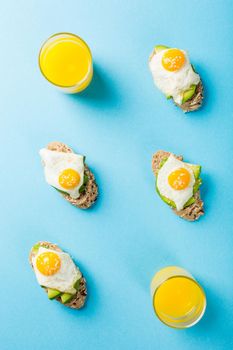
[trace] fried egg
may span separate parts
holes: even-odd
[[[178,211],[184,208],[184,206],[193,195],[193,188],[195,183],[195,179],[194,174],[192,168],[188,164],[181,161],[177,159],[171,154],[165,163],[159,171],[157,177],[157,188],[161,195],[174,202]]]
[[[193,85],[197,85],[200,81],[200,76],[194,72],[189,60],[188,56],[186,51],[173,48],[160,51],[152,56],[149,65],[154,81],[155,85],[167,96],[173,97],[174,101],[179,104],[182,104],[183,92],[189,89]]]
[[[44,167],[44,172],[47,183],[59,190],[68,193],[72,198],[77,199],[80,195],[79,190],[83,183],[84,179],[84,157],[80,155],[72,153],[68,153],[53,151],[44,148],[39,151]]]
[[[32,260],[33,267],[36,275],[37,280],[40,285],[44,287],[55,289],[61,292],[67,292],[65,293],[75,294],[76,290],[74,287],[75,282],[82,276],[80,271],[74,263],[69,254],[62,252],[58,252],[53,250],[40,247],[37,254]]]

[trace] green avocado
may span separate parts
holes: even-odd
[[[157,45],[156,47],[155,45],[154,51],[156,54],[159,53],[159,52],[169,48],[169,47],[162,45]]]
[[[193,189],[193,194],[195,194],[198,190],[202,183],[202,179],[201,178],[197,178],[199,179],[196,179]]]
[[[52,300],[53,299],[61,295],[61,292],[57,290],[49,288],[47,290],[48,298]]]
[[[65,304],[69,302],[73,299],[74,295],[72,294],[66,293],[62,293],[61,298],[62,303]]]
[[[196,165],[190,164],[188,165],[192,168],[194,175],[195,179],[197,180],[199,178],[201,171],[201,167],[200,165]]]
[[[45,244],[42,244],[42,245],[39,243],[35,244],[32,248],[32,252],[35,254],[37,254],[40,247],[47,248],[49,248],[49,246]]]
[[[79,290],[81,278],[80,278],[75,282],[74,287],[77,291]]]
[[[86,186],[88,182],[89,179],[87,175],[85,174],[84,173],[84,178],[82,186],[79,188],[79,193],[81,193],[85,192]]]
[[[190,99],[192,98],[195,93],[196,89],[196,85],[191,85],[189,89],[185,91],[184,91],[182,99],[182,104],[186,102]]]
[[[34,252],[36,254],[38,251],[40,247],[40,244],[38,243],[36,244],[32,247],[33,254]]]

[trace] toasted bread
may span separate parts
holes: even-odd
[[[79,288],[73,299],[68,303],[63,304],[60,297],[57,297],[56,300],[69,308],[78,309],[82,308],[84,306],[87,295],[87,291],[86,282],[85,278],[82,276],[80,281]],[[37,243],[39,246],[54,250],[59,252],[63,251],[55,244],[48,242],[43,241]],[[32,248],[29,257],[29,261],[33,269],[33,267],[32,260],[35,255],[35,253]],[[44,288],[45,291],[48,292],[48,288]]]
[[[178,104],[174,102],[174,104],[183,110],[184,113],[194,111],[200,108],[202,105],[203,100],[204,96],[204,91],[202,82],[200,81],[196,88],[194,95],[188,100],[182,104]],[[149,58],[149,61],[152,61],[151,60],[156,53],[154,49]]]
[[[84,174],[88,177],[88,181],[85,188],[85,191],[76,199],[71,198],[69,194],[61,193],[64,198],[70,203],[73,205],[82,209],[87,209],[89,208],[95,203],[98,196],[98,187],[96,183],[94,175],[86,164],[85,165]],[[66,145],[60,142],[52,142],[47,145],[47,149],[54,151],[68,153],[73,153],[72,149]]]
[[[198,190],[194,195],[195,201],[194,203],[188,206],[181,210],[177,211],[177,210],[173,208],[173,212],[180,217],[186,220],[190,221],[194,221],[198,220],[200,216],[204,215],[203,201],[201,200],[200,195],[200,191]],[[164,159],[169,157],[171,153],[169,152],[164,151],[160,150],[153,155],[152,160],[152,169],[155,176],[157,176],[160,166],[161,161]],[[180,156],[174,156],[178,159],[182,161],[184,157]]]

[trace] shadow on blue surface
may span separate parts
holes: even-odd
[[[83,308],[79,310],[71,310],[70,308],[66,308],[68,313],[73,312],[73,314],[80,318],[81,317],[87,318],[92,317],[96,314],[98,313],[99,305],[100,298],[97,286],[93,277],[85,268],[80,261],[78,261],[74,258],[72,257],[75,263],[79,268],[86,280],[87,286],[87,297],[86,302]]]
[[[94,72],[92,81],[87,89],[78,94],[68,95],[71,98],[75,100],[77,99],[79,103],[82,102],[88,105],[91,103],[93,107],[93,105],[101,108],[113,108],[118,105],[119,105],[120,101],[120,97],[116,89],[116,85],[109,75],[97,64],[94,64]]]
[[[193,327],[189,329],[185,330],[186,334],[192,337],[203,338],[203,342],[211,334],[212,334],[217,327],[218,331],[215,335],[214,341],[215,347],[213,348],[225,349],[224,344],[225,340],[228,338],[231,331],[231,325],[220,321],[224,318],[222,314],[223,310],[226,312],[223,307],[224,302],[216,292],[209,285],[205,285],[204,281],[199,281],[205,290],[207,301],[207,306],[205,314],[201,321]],[[219,309],[219,305],[222,305],[222,310]]]
[[[214,181],[213,177],[210,175],[206,173],[202,173],[201,175],[202,181],[203,179],[203,184],[201,187],[201,198],[203,199],[204,203],[204,209],[206,214],[208,214],[209,210],[211,210],[213,205],[215,205],[215,201],[211,201],[210,199],[214,197],[216,195],[217,189],[216,181]]]
[[[217,96],[216,91],[213,87],[214,87],[214,83],[208,70],[208,67],[205,67],[202,63],[198,64],[195,64],[195,68],[197,69],[198,75],[199,73],[203,84],[203,92],[204,96],[203,103],[200,109],[195,112],[195,118],[196,116],[202,118],[203,118],[203,110],[205,113],[204,119],[211,116],[212,117],[211,113],[214,109],[216,104],[216,100]]]

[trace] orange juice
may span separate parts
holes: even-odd
[[[82,91],[90,84],[93,74],[93,65],[91,52],[87,44],[79,37],[70,33],[61,33],[51,36],[43,45],[39,54],[39,65],[42,73],[48,81],[60,88],[64,91],[70,93],[74,93]]]
[[[204,314],[206,306],[206,299],[205,294],[202,288],[186,270],[175,266],[170,266],[159,271],[152,280],[151,285],[151,291],[155,313],[162,322],[171,327],[178,328],[187,328],[197,323]]]

